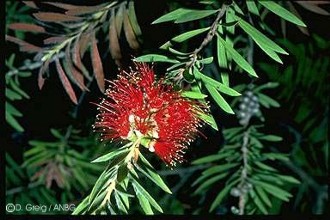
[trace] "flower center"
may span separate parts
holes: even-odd
[[[122,138],[129,140],[133,142],[137,141],[139,139],[141,145],[149,149],[150,153],[155,151],[154,146],[156,142],[159,137],[158,132],[158,128],[157,123],[152,116],[147,119],[141,119],[140,117],[133,114],[130,114],[128,118],[129,123],[130,127],[130,131],[128,132],[127,136]],[[148,131],[144,133],[141,132],[138,128],[137,123],[143,123],[148,126]]]

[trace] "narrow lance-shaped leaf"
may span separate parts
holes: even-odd
[[[268,214],[268,213],[265,207],[257,194],[252,190],[248,192],[250,193],[248,194],[250,194],[253,201],[261,212],[266,215]]]
[[[214,100],[215,100],[219,107],[223,109],[226,112],[230,114],[234,114],[234,113],[230,106],[220,94],[215,88],[206,84],[205,86]]]
[[[274,195],[273,196],[285,201],[289,201],[288,197],[292,197],[292,195],[286,191],[278,187],[268,183],[256,180],[250,180],[252,181],[256,184],[257,184],[270,194]]]
[[[116,156],[123,153],[128,153],[129,149],[128,147],[127,149],[119,150],[114,151],[99,157],[91,162],[91,163],[95,163],[108,161],[113,159]]]
[[[135,2],[133,1],[129,1],[128,6],[128,13],[130,22],[132,26],[133,30],[135,34],[138,38],[139,41],[142,41],[142,39],[139,39],[139,36],[142,35],[142,32],[140,27],[138,23],[138,21],[135,10],[135,5],[134,7]]]
[[[204,99],[208,96],[207,95],[200,93],[192,91],[183,91],[181,94],[182,97],[185,97],[193,99]]]
[[[211,212],[221,203],[225,196],[227,196],[233,185],[237,183],[240,180],[237,180],[227,185],[220,191],[215,199],[212,204],[209,210]]]
[[[206,64],[211,64],[213,61],[213,57],[207,57],[209,58],[200,59],[202,60],[197,60],[196,64],[197,63]]]
[[[115,22],[117,33],[118,38],[120,37],[122,29],[123,24],[124,12],[126,9],[126,8],[124,3],[121,3],[115,15],[114,16]]]
[[[174,23],[182,23],[190,21],[197,20],[202,18],[207,17],[218,12],[218,10],[190,10],[192,11],[184,14],[183,14],[176,19]]]
[[[140,152],[139,156],[141,160],[144,164],[145,165],[144,167],[149,175],[146,176],[149,178],[154,182],[161,188],[166,192],[172,194],[171,190],[168,187],[164,182],[161,177],[157,173],[151,165],[141,153]]]
[[[266,8],[282,18],[290,22],[301,26],[306,27],[306,25],[297,17],[289,11],[284,8],[275,2],[271,1],[259,1],[261,0],[257,1]]]
[[[96,80],[99,88],[102,93],[104,92],[105,88],[104,74],[103,70],[102,61],[97,47],[97,43],[94,35],[92,38],[91,55],[92,63]]]
[[[134,59],[134,61],[139,62],[161,62],[176,63],[180,63],[179,61],[172,59],[169,58],[163,55],[155,54],[148,54],[146,55],[140,56]]]
[[[327,3],[329,2],[327,1],[296,1],[297,4],[299,4],[306,9],[318,14],[329,16],[330,14],[329,12],[320,7],[319,7],[317,3],[321,3],[322,2],[326,4]]]
[[[73,62],[79,70],[80,71],[81,71],[86,78],[90,81],[92,80],[92,78],[89,74],[87,70],[83,64],[81,60],[83,55],[81,52],[83,47],[85,47],[87,46],[87,42],[84,42],[86,41],[82,39],[88,39],[90,42],[90,38],[85,35],[81,35],[80,38],[77,38],[74,44],[74,47],[72,53],[73,58]]]
[[[142,194],[136,186],[137,185],[133,184],[133,187],[140,204],[140,205],[145,213],[145,214],[149,215],[154,214],[151,207],[149,202],[147,198]]]
[[[200,118],[214,129],[217,131],[219,130],[216,122],[213,116],[208,114],[200,113],[198,113],[198,117]]]
[[[259,46],[263,49],[263,47],[268,48],[276,52],[287,55],[288,53],[278,45],[267,37],[262,33],[247,22],[242,19],[238,17],[237,18],[239,21],[239,25],[248,35],[252,37],[252,38],[257,44]]]
[[[92,13],[98,12],[103,10],[104,8],[105,10],[105,4],[100,4],[102,5],[90,6],[79,6],[75,5],[74,7],[68,8],[68,9],[65,13],[65,14],[70,15],[82,15]],[[109,4],[114,4],[117,2],[113,2]]]
[[[192,11],[193,10],[182,8],[178,8],[180,9],[177,9],[164,15],[152,22],[152,24],[156,24],[169,21],[175,20],[181,16],[182,15],[186,13],[188,13]]]
[[[33,14],[35,18],[36,18],[41,21],[50,22],[60,22],[77,21],[81,21],[83,18],[72,16],[67,15],[59,13],[49,12],[38,12]]]
[[[280,107],[280,105],[277,101],[266,95],[260,93],[258,94],[257,94],[259,98],[259,100],[261,103],[262,104],[266,105],[267,108],[267,106]]]
[[[89,89],[85,86],[84,82],[84,78],[82,74],[78,71],[74,65],[73,65],[71,57],[71,52],[70,47],[71,49],[71,44],[69,44],[66,49],[65,52],[65,66],[63,62],[63,66],[64,66],[66,72],[69,74],[70,73],[74,82],[75,82],[82,91],[89,91]]]
[[[228,164],[223,164],[214,166],[202,172],[203,175],[207,175],[212,174],[223,172],[233,168],[239,165],[239,163],[226,163]]]
[[[204,157],[198,159],[192,162],[192,164],[196,165],[199,164],[208,163],[219,160],[223,158],[229,156],[225,153],[217,153],[219,154],[211,155]]]
[[[172,46],[172,43],[170,42],[175,42],[180,43],[185,41],[193,37],[205,32],[206,31],[210,29],[210,27],[205,27],[207,28],[203,28],[189,31],[181,34],[173,38],[160,47],[162,49],[167,49]]]
[[[59,60],[57,58],[55,61],[58,74],[61,81],[65,90],[69,96],[73,103],[77,104],[77,99],[74,91],[71,85],[71,84],[65,74],[62,68]]]
[[[109,28],[109,45],[110,53],[113,59],[118,60],[119,60],[122,58],[121,51],[119,43],[118,35],[119,35],[118,31],[116,27],[115,12],[113,9],[111,12],[111,14]]]
[[[21,51],[32,53],[39,52],[43,49],[39,47],[32,44],[26,42],[22,40],[15,37],[10,36],[6,35],[5,37],[6,41],[8,41],[18,44],[20,47],[20,51]]]
[[[263,189],[259,186],[254,186],[254,187],[256,191],[259,195],[260,197],[267,206],[272,207],[272,204],[269,198],[268,197],[268,196]]]
[[[139,48],[139,43],[137,39],[136,34],[135,34],[130,21],[128,15],[128,11],[126,10],[124,10],[124,29],[125,35],[128,43],[130,47],[134,50],[140,49]]]
[[[224,85],[229,86],[229,76],[227,71],[228,67],[227,58],[225,48],[221,42],[219,38],[217,38],[217,52],[218,64],[220,68],[220,73],[222,81]]]
[[[229,174],[227,173],[222,173],[222,174],[214,176],[215,177],[211,177],[206,180],[195,190],[194,194],[196,194],[200,193],[203,189],[208,188],[213,184],[220,180],[224,178]]]
[[[9,113],[6,110],[5,116],[7,123],[11,125],[13,128],[19,132],[23,132],[24,130],[24,129],[17,121],[13,116],[13,115]]]
[[[200,72],[199,76],[204,83],[216,88],[219,91],[225,94],[232,96],[238,96],[242,95],[233,89],[211,78],[201,73]]]
[[[220,41],[224,46],[226,49],[231,55],[231,56],[233,59],[238,65],[252,76],[257,77],[257,75],[253,68],[252,67],[238,52],[225,41],[218,35],[218,37]]]
[[[45,31],[44,27],[39,26],[34,24],[22,23],[13,23],[8,26],[10,29],[17,30],[26,31],[35,32],[44,33]]]

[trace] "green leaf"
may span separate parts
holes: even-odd
[[[96,182],[89,196],[88,202],[89,206],[89,210],[91,208],[93,200],[97,197],[97,195],[101,193],[101,189],[104,188],[104,184],[108,182],[108,184],[111,184],[107,181],[109,181],[109,178],[112,174],[114,170],[112,169],[109,170],[105,169],[100,176]]]
[[[103,162],[111,160],[116,156],[120,154],[126,154],[124,153],[128,154],[129,150],[129,148],[123,148],[125,149],[117,150],[114,151],[99,157],[96,159],[90,162],[92,163],[96,163]]]
[[[264,45],[260,44],[261,45],[258,45],[268,56],[277,62],[281,64],[283,64],[282,60],[281,59],[276,52],[275,52],[269,48]]]
[[[259,11],[257,6],[255,2],[253,1],[246,1],[247,7],[249,11],[253,14],[258,16],[259,18],[260,16]]]
[[[236,11],[231,7],[228,7],[226,11],[226,22],[227,24],[236,22],[237,20],[235,16]],[[228,32],[233,35],[235,34],[235,29],[236,25],[230,25],[232,26],[227,26],[225,27]],[[229,37],[228,38],[229,40]]]
[[[89,188],[89,186],[87,182],[86,175],[79,167],[75,169],[74,168],[70,170],[72,171],[70,172],[73,172],[73,175],[75,179],[79,182],[84,189],[84,190],[88,190]]]
[[[214,100],[215,100],[219,107],[225,111],[226,112],[230,114],[234,114],[234,112],[231,108],[230,106],[220,94],[215,88],[215,87],[210,86],[207,84],[205,84],[205,86]]]
[[[239,24],[242,29],[256,42],[258,46],[262,45],[263,47],[271,49],[271,50],[279,53],[288,55],[288,53],[282,48],[258,30],[242,19],[238,17],[236,18],[239,19]]]
[[[151,180],[166,192],[170,194],[172,194],[171,190],[168,187],[159,175],[160,174],[157,174],[155,170],[152,166],[146,159],[142,154],[141,152],[139,155],[141,162],[143,162],[145,166],[143,166],[144,169],[140,168],[145,172],[144,168],[145,170],[146,168],[146,173],[143,173]]]
[[[131,175],[133,181],[132,184],[135,189],[135,190],[137,194],[139,193],[144,196],[153,207],[160,212],[163,213],[163,211],[161,207],[159,205],[149,193],[141,186],[136,178]]]
[[[218,35],[218,38],[220,41],[224,46],[228,52],[231,56],[234,61],[244,70],[250,74],[251,76],[258,77],[256,73],[252,67],[237,51],[230,45]]]
[[[205,163],[209,163],[214,161],[221,160],[221,159],[226,157],[229,155],[226,153],[220,153],[220,152],[217,154],[211,155],[203,157],[193,161],[192,164],[196,165]]]
[[[190,10],[192,11],[183,14],[176,19],[174,23],[182,23],[195,20],[198,20],[202,18],[207,17],[218,12],[218,10]]]
[[[125,204],[123,202],[119,195],[116,193],[114,193],[116,204],[116,205],[118,209],[126,214],[128,214],[128,211]]]
[[[278,4],[272,1],[265,1],[259,0],[258,2],[266,8],[275,14],[284,19],[292,23],[296,24],[300,26],[306,27],[305,23],[289,11],[284,8]]]
[[[17,174],[22,178],[24,178],[24,174],[21,168],[16,162],[10,155],[10,154],[7,153],[5,154],[6,162],[9,166],[10,165],[11,168],[16,171],[15,176],[17,176]]]
[[[228,68],[227,57],[224,45],[221,42],[219,38],[217,38],[217,52],[218,64],[220,68],[220,72],[222,81],[224,85],[229,86],[229,76],[227,71],[226,71]]]
[[[241,94],[233,89],[211,78],[199,72],[194,74],[199,74],[200,77],[203,82],[210,85],[211,86],[215,88],[219,91],[225,94],[232,96],[240,96]]]
[[[8,88],[7,89],[6,87],[5,92],[6,97],[12,101],[17,100],[21,100],[22,98],[22,96],[16,92]]]
[[[180,43],[189,39],[200,34],[205,32],[206,31],[210,29],[210,27],[205,27],[207,28],[203,28],[190,31],[183,33],[173,38],[172,39],[161,46],[160,49],[167,49],[172,46],[172,42]]]
[[[206,58],[196,61],[203,64],[209,64],[213,62],[213,57],[209,57],[207,58]]]
[[[128,174],[128,170],[127,165],[128,164],[124,163],[120,165],[117,172],[117,182],[119,183],[124,180],[127,176]]]
[[[259,181],[257,181],[257,185],[258,184],[266,191],[270,194],[271,194],[275,197],[281,200],[288,202],[290,197],[292,197],[292,195],[286,191],[276,186],[274,186],[270,184]]]
[[[204,189],[215,183],[220,180],[224,178],[229,174],[227,173],[222,173],[222,174],[214,176],[214,177],[209,178],[198,187],[194,193],[194,194],[198,194],[199,193]]]
[[[185,97],[193,99],[204,99],[208,96],[202,93],[191,91],[183,91],[181,94],[182,97]]]
[[[53,136],[59,139],[65,138],[64,137],[58,130],[51,128],[50,131]]]
[[[259,186],[254,186],[255,189],[257,193],[263,201],[267,206],[272,207],[272,204],[264,190]]]
[[[10,125],[16,130],[19,132],[23,132],[24,130],[24,129],[17,121],[13,116],[14,115],[10,114],[6,111],[5,115],[6,121],[6,122]]]
[[[265,207],[259,198],[257,194],[254,194],[256,193],[252,190],[250,191],[249,192],[249,193],[253,201],[261,212],[266,215],[268,214],[268,213]]]
[[[259,139],[268,141],[273,142],[278,142],[283,140],[283,138],[279,136],[273,135],[266,135],[258,137]]]
[[[290,155],[285,154],[273,153],[265,153],[264,152],[263,157],[268,158],[272,160],[276,160],[275,159],[279,160],[288,161],[289,159],[288,155],[289,156]]]
[[[186,13],[188,13],[192,11],[193,10],[182,8],[178,8],[180,9],[177,9],[171,12],[164,15],[152,22],[152,24],[156,24],[165,22],[172,21],[177,19],[182,15]]]
[[[150,204],[148,200],[139,190],[135,185],[136,184],[132,184],[137,197],[139,201],[140,205],[145,213],[145,214],[150,215],[154,214],[151,208]]]
[[[223,172],[235,167],[239,165],[239,163],[226,163],[228,164],[223,164],[214,166],[202,172],[203,175],[207,175]]]
[[[266,95],[260,93],[256,94],[258,95],[260,103],[263,105],[267,108],[269,108],[271,106],[276,107],[280,107],[280,105],[277,101]]]
[[[278,82],[268,82],[268,83],[258,86],[253,89],[254,92],[257,93],[264,89],[268,89],[275,88],[280,85],[279,84]]]
[[[278,171],[276,169],[265,164],[258,161],[254,161],[253,163],[263,170],[265,170],[273,172]]]
[[[266,182],[273,183],[271,184],[278,185],[283,185],[284,183],[281,179],[277,177],[277,173],[273,172],[272,171],[271,176],[269,172],[265,171],[261,171],[261,172],[254,175],[253,178],[254,178],[261,181]]]
[[[209,125],[214,129],[217,131],[218,131],[218,127],[215,121],[213,116],[211,115],[206,114],[198,112],[198,117],[208,124]]]
[[[179,61],[172,59],[169,58],[163,55],[155,54],[146,54],[148,55],[143,55],[138,57],[134,59],[134,61],[139,62],[161,62],[176,63],[180,63]]]
[[[291,176],[285,175],[277,175],[279,178],[290,183],[296,184],[300,184],[301,182],[295,178]]]
[[[240,133],[243,133],[244,129],[245,128],[239,127],[236,127],[232,128],[228,128],[223,130],[223,133],[227,140],[228,138],[228,140],[232,139],[233,136],[237,136],[240,135]],[[242,135],[244,134],[241,134]]]
[[[13,80],[10,80],[9,82],[13,90],[14,90],[25,98],[28,99],[30,98],[28,94],[21,89]]]
[[[125,194],[121,192],[117,191],[118,192],[114,195],[118,195],[118,196],[122,202],[122,203],[125,208],[123,209],[126,209],[128,211],[130,207],[129,200],[127,194]],[[127,215],[127,212],[126,213]]]
[[[232,186],[236,184],[239,180],[235,180],[237,181],[234,181],[224,187],[218,194],[212,204],[209,210],[209,212],[212,212],[215,208],[219,206],[219,205],[222,201],[225,196],[228,195],[229,191],[231,190]]]
[[[14,116],[21,117],[24,115],[20,112],[12,105],[8,102],[5,103],[6,111],[7,112],[12,115]]]
[[[292,197],[292,195],[286,191],[278,187],[271,184],[270,184],[260,181],[252,179],[253,182],[261,187],[270,194],[271,194],[275,197],[279,198],[279,199],[287,202],[290,200],[287,198]]]

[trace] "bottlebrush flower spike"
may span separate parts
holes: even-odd
[[[134,142],[139,139],[139,144],[149,149],[149,151],[154,152],[168,165],[175,166],[177,162],[183,162],[182,156],[183,150],[197,137],[198,129],[202,124],[202,120],[198,117],[198,113],[204,113],[207,109],[206,105],[199,103],[199,102],[182,97],[180,91],[175,91],[172,86],[165,84],[163,79],[156,80],[154,72],[152,68],[145,64],[135,63],[135,68],[130,70],[130,72],[121,71],[117,80],[109,81],[110,85],[105,93],[106,97],[98,105],[98,109],[99,113],[93,126],[95,131],[100,132],[102,140],[126,140]]]

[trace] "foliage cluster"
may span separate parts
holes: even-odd
[[[68,97],[72,101],[71,122],[64,128],[43,128],[51,131],[49,140],[31,138],[23,149],[23,163],[17,162],[10,153],[6,153],[6,202],[17,204],[34,204],[75,203],[76,208],[73,214],[80,214],[183,213],[198,214],[207,212],[221,214],[271,214],[283,212],[284,207],[291,207],[302,212],[324,213],[328,189],[324,179],[328,169],[328,139],[329,97],[323,97],[329,93],[329,50],[330,44],[320,36],[312,34],[308,44],[297,44],[287,39],[275,39],[277,29],[267,21],[268,16],[281,22],[282,32],[287,35],[286,26],[296,26],[305,34],[310,34],[298,11],[306,9],[322,15],[330,15],[321,6],[325,3],[308,1],[294,3],[256,0],[242,1],[197,1],[193,4],[171,1],[167,3],[170,9],[153,19],[152,26],[169,24],[180,28],[180,32],[166,42],[159,42],[160,48],[143,48],[145,30],[139,17],[139,1],[127,0],[103,2],[97,5],[87,5],[64,2],[6,2],[7,15],[6,42],[18,44],[20,50],[6,55],[6,121],[11,127],[12,134],[26,132],[20,121],[24,116],[24,108],[20,109],[14,105],[25,99],[32,99],[20,81],[33,79],[32,75],[37,75],[39,89],[43,89],[53,74],[57,74]],[[134,62],[149,62],[164,68],[166,83],[172,84],[187,98],[210,104],[211,114],[198,115],[211,129],[206,128],[208,138],[224,136],[224,143],[216,143],[216,152],[199,153],[193,162],[170,170],[144,152],[137,151],[135,144],[106,143],[106,149],[88,129],[91,125],[90,119],[78,124],[79,107],[86,101],[86,96],[105,91],[105,79],[110,78],[107,62],[112,58],[112,64],[125,69],[126,60],[132,58],[126,54],[135,54]],[[181,195],[198,202],[198,207],[185,206]],[[201,139],[188,152],[210,147]],[[271,118],[280,111],[290,115],[281,122]],[[291,57],[291,63],[283,58],[284,54]],[[22,52],[29,52],[30,56],[24,57]],[[271,126],[278,126],[279,130],[273,130]],[[292,133],[294,141],[288,141]],[[175,176],[175,181],[167,176]],[[227,118],[230,124],[222,121]],[[37,36],[39,40],[31,40]]]

